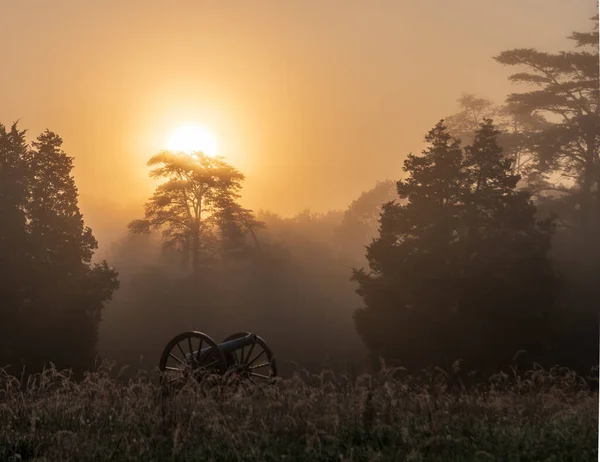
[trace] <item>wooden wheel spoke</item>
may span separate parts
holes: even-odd
[[[265,353],[265,350],[262,350],[253,360],[246,364],[249,366],[251,365],[259,358]]]
[[[180,364],[185,365],[185,363],[180,359],[172,353],[170,351],[169,356],[171,357],[180,363]]]
[[[266,366],[270,366],[272,364],[269,362],[262,362],[264,363],[260,363],[251,367],[248,368],[251,370],[258,369]]]
[[[189,337],[187,338],[188,342],[189,352],[190,357],[193,357],[193,351],[194,353],[191,337]]]
[[[253,343],[250,348],[250,349],[246,358],[242,357],[242,362],[244,365],[249,358],[250,358],[254,348],[256,344],[257,343]]]
[[[266,379],[270,379],[271,377],[266,375],[260,374],[253,372],[249,373],[253,376],[254,376]]]
[[[178,342],[177,345],[178,348],[181,353],[183,358],[186,359],[187,357],[183,349],[180,344],[180,342]]]

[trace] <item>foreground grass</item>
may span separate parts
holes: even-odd
[[[24,383],[5,374],[0,376],[0,460],[77,461],[141,460],[146,461],[427,461],[443,460],[492,461],[591,461],[598,458],[598,393],[591,393],[586,381],[563,369],[529,371],[523,379],[499,375],[485,385],[468,391],[460,388],[449,389],[443,371],[410,378],[397,370],[388,370],[375,376],[365,375],[355,378],[326,371],[317,376],[302,372],[291,378],[263,387],[234,384],[207,385],[190,384],[174,396],[164,399],[153,375],[141,374],[125,382],[118,380],[106,366],[77,383],[67,374],[50,369]]]

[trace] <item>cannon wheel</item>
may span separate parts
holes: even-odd
[[[275,358],[272,352],[265,341],[260,336],[256,335],[256,343],[251,345],[225,354],[226,361],[229,366],[230,370],[238,372],[252,380],[268,381],[277,375],[277,370]],[[247,332],[240,332],[231,335],[224,339],[222,343],[232,340],[251,334]]]
[[[215,341],[209,336],[201,332],[195,331],[188,331],[180,334],[174,337],[167,345],[163,351],[159,364],[159,369],[163,374],[163,384],[170,384],[186,378],[192,376],[199,378],[205,373],[215,372],[220,374],[224,373],[227,365],[225,358]],[[192,355],[191,361],[186,361],[186,355],[197,351],[197,354]],[[200,356],[199,353],[201,349],[211,347],[209,351]]]

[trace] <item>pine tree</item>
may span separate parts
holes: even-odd
[[[564,196],[565,204],[570,204],[577,217],[575,224],[584,238],[587,246],[595,239],[600,221],[600,197],[597,192],[600,184],[600,117],[599,94],[598,16],[592,18],[595,24],[592,31],[584,33],[574,32],[570,37],[581,50],[556,53],[549,53],[527,48],[514,49],[502,52],[495,59],[503,65],[520,67],[524,70],[511,75],[510,81],[534,87],[532,90],[509,95],[507,102],[515,113],[546,119],[541,129],[527,134],[528,149],[535,155],[535,168],[547,178],[543,185],[546,191],[555,191]]]
[[[404,169],[409,177],[398,182],[398,196],[405,204],[387,203],[381,218],[380,236],[368,247],[367,254],[371,271],[355,270],[353,277],[359,284],[357,292],[363,297],[366,307],[355,312],[355,321],[359,333],[371,351],[389,360],[394,359],[413,367],[447,365],[460,357],[476,368],[502,365],[523,347],[541,355],[552,335],[551,317],[554,307],[556,279],[547,255],[552,229],[552,222],[536,223],[535,209],[527,192],[515,190],[519,177],[512,174],[510,160],[505,158],[497,142],[498,132],[487,118],[477,131],[472,145],[463,150],[441,122],[425,137],[431,146],[420,156],[408,155]]]
[[[34,345],[28,354],[30,363],[52,361],[58,364],[79,367],[89,367],[93,365],[101,311],[105,302],[109,300],[118,286],[117,273],[104,262],[93,265],[91,261],[97,243],[90,228],[86,227],[78,206],[78,193],[71,172],[73,167],[72,158],[62,152],[62,139],[50,131],[44,131],[33,144],[27,159],[30,182],[30,187],[27,210],[28,233],[32,252],[33,268],[29,278],[32,285],[32,310],[28,324],[34,338],[44,338],[46,347],[39,351]]]
[[[30,268],[25,212],[28,194],[27,169],[24,161],[27,149],[24,130],[20,131],[15,122],[9,130],[0,123],[0,366],[6,365],[14,361],[16,354],[17,317],[27,303],[28,293],[26,281]]]

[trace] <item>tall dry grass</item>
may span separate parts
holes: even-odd
[[[50,368],[25,380],[0,373],[0,460],[75,461],[434,461],[462,460],[467,461],[592,461],[598,458],[598,393],[591,391],[587,380],[566,369],[535,369],[520,375],[498,374],[486,383],[467,388],[449,380],[446,372],[433,370],[412,377],[400,369],[387,369],[377,374],[356,376],[325,371],[318,375],[298,370],[293,377],[263,387],[215,378],[214,383],[188,383],[176,394],[163,397],[156,373],[139,372],[134,378],[124,379],[106,363],[96,372],[88,373],[82,381],[76,381],[69,372]]]

